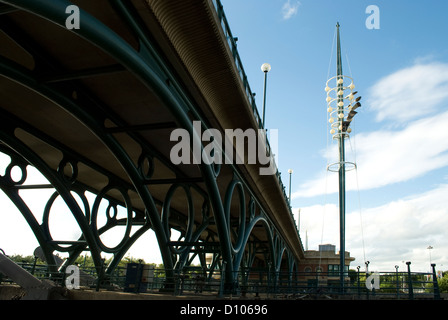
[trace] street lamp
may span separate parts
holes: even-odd
[[[431,250],[434,248],[432,246],[428,246],[427,248],[429,251],[429,256],[430,264],[430,266],[432,261],[431,260]]]
[[[265,126],[265,115],[266,97],[266,92],[267,78],[267,74],[271,69],[271,68],[270,64],[266,63],[264,63],[261,67],[261,69],[264,73],[264,93],[263,104],[262,123],[263,129]]]
[[[261,70],[266,73],[270,71],[271,69],[271,68],[270,64],[266,63],[265,63],[261,66]]]
[[[293,171],[292,169],[288,169],[289,177],[289,199],[288,197],[290,204],[291,202],[291,178]]]

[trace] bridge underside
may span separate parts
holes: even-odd
[[[225,270],[228,286],[234,285],[238,280],[235,274],[243,267],[259,267],[292,270],[303,257],[303,251],[278,174],[260,176],[259,165],[241,165],[173,164],[169,154],[178,141],[169,141],[174,129],[181,128],[190,134],[192,143],[207,146],[194,132],[193,121],[200,121],[202,129],[215,128],[222,132],[228,128],[259,129],[259,121],[247,96],[231,51],[221,27],[220,8],[210,1],[87,1],[1,1],[0,16],[0,151],[10,156],[10,162],[0,178],[0,187],[20,210],[36,237],[48,263],[56,265],[53,252],[69,252],[65,266],[71,264],[83,251],[89,251],[101,271],[101,253],[113,254],[114,259],[104,272],[110,273],[139,237],[150,230],[155,232],[159,246],[147,250],[160,250],[165,267],[176,272],[189,264],[196,255],[205,267],[205,253],[213,255],[212,265],[206,267]],[[52,237],[50,218],[59,213],[54,204],[61,198],[71,213],[79,235],[61,239]],[[33,189],[55,190],[43,212],[33,212],[33,206],[24,201],[21,193]],[[65,24],[69,15],[65,9],[73,3],[80,8],[80,29],[69,30]],[[35,185],[29,178],[30,166],[36,168],[49,183]],[[119,230],[120,240],[111,246],[103,239],[110,230]],[[2,214],[2,224],[9,218]]]

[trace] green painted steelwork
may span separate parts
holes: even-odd
[[[91,253],[100,279],[111,274],[127,251],[141,235],[151,228],[155,232],[168,279],[173,279],[175,275],[191,262],[190,254],[209,226],[212,212],[218,235],[208,235],[204,244],[219,241],[219,253],[215,254],[212,264],[225,270],[225,286],[229,291],[238,287],[238,273],[242,265],[250,266],[254,259],[257,247],[249,241],[255,225],[262,224],[269,240],[268,251],[264,253],[273,274],[280,271],[282,258],[287,254],[290,268],[294,266],[285,243],[244,181],[233,166],[234,179],[229,183],[225,197],[221,198],[217,182],[220,167],[200,163],[201,181],[205,183],[206,191],[196,186],[197,180],[184,177],[175,167],[165,160],[135,132],[121,123],[121,119],[112,113],[107,113],[101,103],[77,87],[78,97],[75,102],[68,94],[74,90],[70,81],[90,74],[129,71],[159,98],[175,118],[175,125],[187,130],[192,138],[202,147],[202,142],[192,126],[191,114],[207,128],[207,124],[178,82],[147,36],[141,22],[127,1],[114,0],[113,5],[134,32],[140,44],[139,49],[135,49],[109,28],[90,14],[81,9],[82,29],[72,31],[111,56],[118,62],[116,66],[42,79],[42,74],[27,69],[5,58],[0,57],[0,74],[30,90],[37,93],[68,112],[88,128],[110,151],[121,165],[131,183],[126,182],[57,142],[55,138],[47,136],[12,115],[2,111],[0,139],[6,146],[2,146],[1,151],[12,156],[9,168],[18,167],[24,172],[29,163],[43,174],[55,191],[48,201],[42,226],[37,221],[18,193],[26,177],[19,181],[12,181],[10,170],[0,180],[0,186],[21,211],[36,236],[50,265],[56,265],[52,251],[65,251],[71,254],[65,265],[72,263],[87,247]],[[51,237],[48,222],[51,207],[58,196],[62,197],[75,218],[82,232],[81,238],[76,241],[59,243]],[[32,0],[14,1],[1,1],[41,17],[65,29],[66,9],[70,2],[62,0]],[[176,246],[170,240],[170,215],[177,213],[169,206],[174,193],[178,188],[183,189],[188,202],[187,225],[183,232],[185,244]],[[50,168],[47,163],[13,134],[18,127],[62,151],[63,156],[57,170]],[[86,165],[108,177],[110,182],[100,190],[93,190],[77,182],[78,162]],[[142,152],[136,165],[126,150],[114,136],[115,131],[106,129],[104,124],[107,119],[111,120],[141,146]],[[109,214],[120,206],[126,209],[126,219],[118,220],[111,217],[103,228],[98,229],[96,221],[101,200],[107,198],[110,203]],[[153,158],[161,160],[175,173],[178,179],[162,181],[150,180],[154,169]],[[102,242],[100,235],[120,224],[127,226],[123,237],[116,247],[109,247]],[[230,203],[236,190],[238,195],[240,208],[238,234],[233,234],[230,213]],[[146,186],[152,183],[167,183],[172,184],[163,201],[154,199]],[[202,221],[195,224],[191,188],[203,196]],[[137,218],[133,218],[134,209],[128,191],[135,191],[144,204],[145,210],[137,213]],[[50,70],[60,71],[58,66],[46,60],[45,53],[35,51],[37,56],[45,59],[37,61]],[[115,254],[112,262],[104,271],[101,256],[102,252]],[[91,209],[83,194],[88,190],[95,194],[96,198]],[[123,201],[119,202],[106,196],[111,189],[122,195]],[[72,168],[72,174],[69,178],[62,173],[67,164]],[[138,231],[131,235],[130,231],[133,224],[143,225]],[[80,207],[72,192],[80,196],[84,207]],[[36,50],[31,41],[26,41],[31,51]],[[156,205],[163,207],[161,217]],[[232,243],[232,236],[236,236],[235,246]],[[149,169],[144,167],[145,162],[149,163]],[[249,246],[249,256],[244,250]]]
[[[339,131],[338,145],[339,155],[339,173],[338,171],[339,179],[339,213],[340,235],[340,273],[340,284],[342,291],[344,286],[345,270],[345,206],[346,208],[345,199],[345,136],[342,132],[342,128]],[[337,80],[342,79],[343,74],[342,71],[341,46],[340,41],[340,26],[338,22],[337,25]],[[344,113],[344,109],[343,105],[338,107],[338,113]],[[338,91],[343,89],[343,83],[338,83]],[[338,102],[343,102],[343,97],[339,95]]]

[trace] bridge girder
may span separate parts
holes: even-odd
[[[65,23],[67,17],[66,8],[73,3],[63,0],[5,1],[0,23],[2,47],[0,54],[0,124],[0,151],[11,157],[4,176],[0,176],[0,187],[19,209],[35,235],[50,265],[56,265],[53,255],[54,250],[70,253],[65,265],[71,264],[84,250],[90,251],[100,276],[103,271],[101,253],[111,253],[115,257],[104,272],[110,274],[132,245],[150,229],[155,232],[164,264],[172,277],[190,262],[193,253],[202,255],[219,243],[219,252],[215,255],[214,264],[225,271],[225,279],[230,289],[238,280],[237,272],[260,261],[278,272],[284,260],[291,269],[297,262],[297,254],[272,216],[267,213],[266,203],[246,180],[247,176],[236,165],[215,166],[204,164],[174,166],[169,159],[170,143],[169,134],[175,128],[183,128],[204,148],[203,143],[194,130],[192,120],[200,121],[204,128],[210,127],[209,113],[198,107],[191,93],[164,57],[128,1],[74,1],[81,9],[81,29],[67,30]],[[49,223],[51,208],[58,197],[62,198],[77,222],[81,235],[78,239],[53,239]],[[40,222],[20,194],[22,189],[47,188],[55,191],[47,202]],[[110,247],[101,238],[108,230],[124,226],[125,230],[119,244]],[[48,181],[47,185],[27,185],[28,166],[35,167]],[[15,167],[21,170],[21,179],[14,179],[11,172]],[[181,234],[181,239],[171,240],[173,229]],[[106,224],[98,226],[98,217],[106,215]],[[87,199],[86,192],[94,194],[93,202]],[[103,201],[108,203],[105,212],[101,212]],[[53,48],[54,43],[65,45]],[[118,216],[118,210],[126,212]]]

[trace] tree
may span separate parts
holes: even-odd
[[[25,263],[30,264],[34,263],[34,257],[32,256],[25,256],[19,255],[15,254],[17,255],[8,256],[9,259],[15,262],[20,264],[21,263]]]
[[[444,273],[444,275],[443,277],[438,279],[438,282],[440,293],[448,293],[448,273]]]

